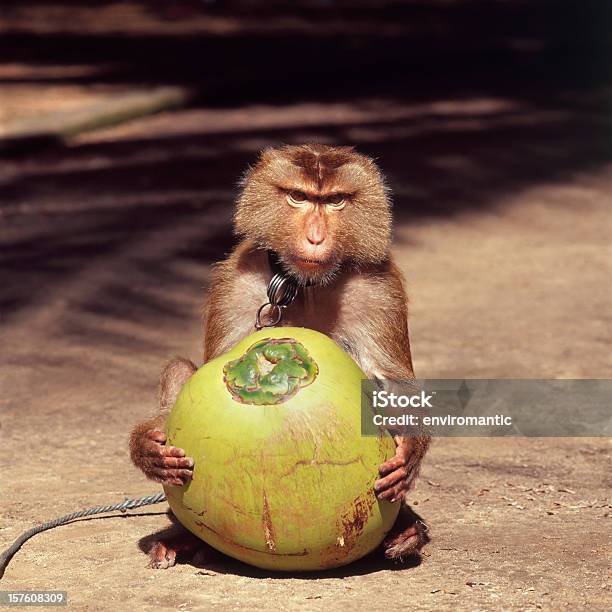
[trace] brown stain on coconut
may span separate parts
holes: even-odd
[[[365,496],[359,496],[354,499],[347,510],[343,512],[337,522],[337,526],[339,534],[335,544],[324,550],[321,555],[321,561],[324,567],[332,567],[342,564],[343,560],[348,556],[357,543],[371,515],[375,499],[373,495],[368,494]]]
[[[271,552],[275,552],[276,548],[276,538],[271,518],[269,503],[265,489],[263,491],[263,506],[262,521],[266,544],[268,548]]]
[[[242,550],[247,551],[266,554],[265,552],[255,548],[239,544],[228,536],[214,529],[202,521],[195,521],[195,523],[200,530],[201,531],[211,533],[215,535],[221,540],[230,546],[238,548]],[[268,551],[268,554],[283,557],[297,557],[306,556],[309,554],[307,548],[300,551],[292,553],[280,553],[273,551]],[[215,547],[212,543],[211,546]]]

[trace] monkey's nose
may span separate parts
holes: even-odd
[[[326,230],[325,223],[317,216],[312,216],[307,222],[305,228],[306,237],[309,243],[316,246],[324,242],[326,235]]]
[[[326,237],[326,233],[324,228],[319,225],[314,225],[309,227],[306,233],[306,237],[309,243],[313,245],[319,245],[323,243]]]
[[[314,236],[310,235],[307,236],[308,242],[313,245],[319,245],[323,243],[325,239],[325,236],[321,234],[321,235]]]

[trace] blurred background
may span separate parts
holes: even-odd
[[[428,376],[520,375],[589,376],[608,371],[602,361],[596,371],[584,363],[584,351],[607,350],[600,337],[609,330],[609,302],[603,294],[609,254],[611,38],[612,6],[609,2],[435,0],[394,2],[310,1],[55,2],[40,0],[2,3],[1,122],[1,321],[7,344],[26,361],[43,337],[66,350],[57,365],[63,372],[70,356],[107,354],[107,366],[132,367],[136,354],[154,367],[167,352],[186,350],[196,359],[200,351],[199,308],[211,265],[232,248],[231,214],[237,179],[263,146],[313,141],[352,145],[378,159],[394,193],[397,256],[409,282],[417,371]]]
[[[155,411],[158,371],[176,353],[202,362],[200,311],[211,268],[234,244],[231,223],[237,180],[264,146],[314,141],[354,146],[377,159],[394,193],[395,257],[407,279],[416,376],[427,378],[607,378],[612,370],[612,132],[612,2],[592,0],[248,1],[2,1],[0,9],[0,437],[3,447],[0,464],[12,489],[2,508],[1,549],[27,528],[61,513],[157,490],[129,465],[126,440],[132,424]],[[410,601],[422,609],[457,609],[458,593],[467,609],[492,609],[500,600],[509,609],[601,608],[607,563],[602,548],[609,540],[609,446],[604,439],[480,439],[435,441],[411,500],[432,527],[431,559],[410,572]],[[196,576],[189,564],[163,576],[153,593],[138,540],[163,524],[162,507],[132,519],[83,523],[56,530],[24,547],[8,569],[4,584],[70,589],[70,597],[85,609],[113,609],[129,600],[142,609],[197,604],[222,606],[226,596],[256,610],[265,602],[346,599],[353,605],[396,606],[402,572],[362,569],[342,580],[246,580],[244,567],[227,566],[212,578]]]

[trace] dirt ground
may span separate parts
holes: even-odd
[[[612,162],[601,140],[611,122],[599,95],[545,94],[539,98],[480,97],[428,101],[373,99],[186,111],[135,121],[124,127],[83,136],[67,147],[4,162],[0,175],[3,205],[0,215],[2,282],[0,417],[2,489],[0,548],[8,546],[25,528],[68,512],[159,491],[129,464],[126,441],[130,426],[154,410],[156,379],[165,360],[175,353],[199,359],[201,346],[199,310],[211,267],[231,246],[231,203],[236,179],[262,146],[282,141],[350,142],[376,157],[388,175],[396,203],[395,255],[406,277],[411,299],[411,330],[417,376],[428,378],[544,377],[608,378],[611,372]],[[164,572],[147,569],[143,548],[152,535],[168,527],[163,504],[133,512],[84,520],[35,536],[16,554],[0,584],[1,589],[56,589],[68,591],[71,607],[78,610],[327,609],[506,610],[610,609],[610,441],[606,439],[470,439],[436,439],[410,501],[430,526],[432,539],[420,562],[398,567],[372,557],[340,570],[311,575],[279,575],[262,572],[225,558],[203,568],[186,563]]]

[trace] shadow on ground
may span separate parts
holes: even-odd
[[[308,572],[276,572],[261,569],[236,560],[202,543],[202,549],[194,555],[177,555],[177,563],[192,565],[201,569],[203,573],[212,572],[219,574],[227,574],[260,579],[280,579],[297,578],[305,580],[315,580],[325,578],[343,578],[351,576],[360,576],[385,570],[398,571],[418,567],[421,563],[420,555],[412,555],[400,562],[395,562],[385,559],[381,549],[377,550],[363,558],[346,566],[322,571]],[[142,552],[147,553],[154,542],[171,538],[181,532],[181,528],[172,526],[141,538],[138,545]],[[146,557],[141,557],[144,564]]]

